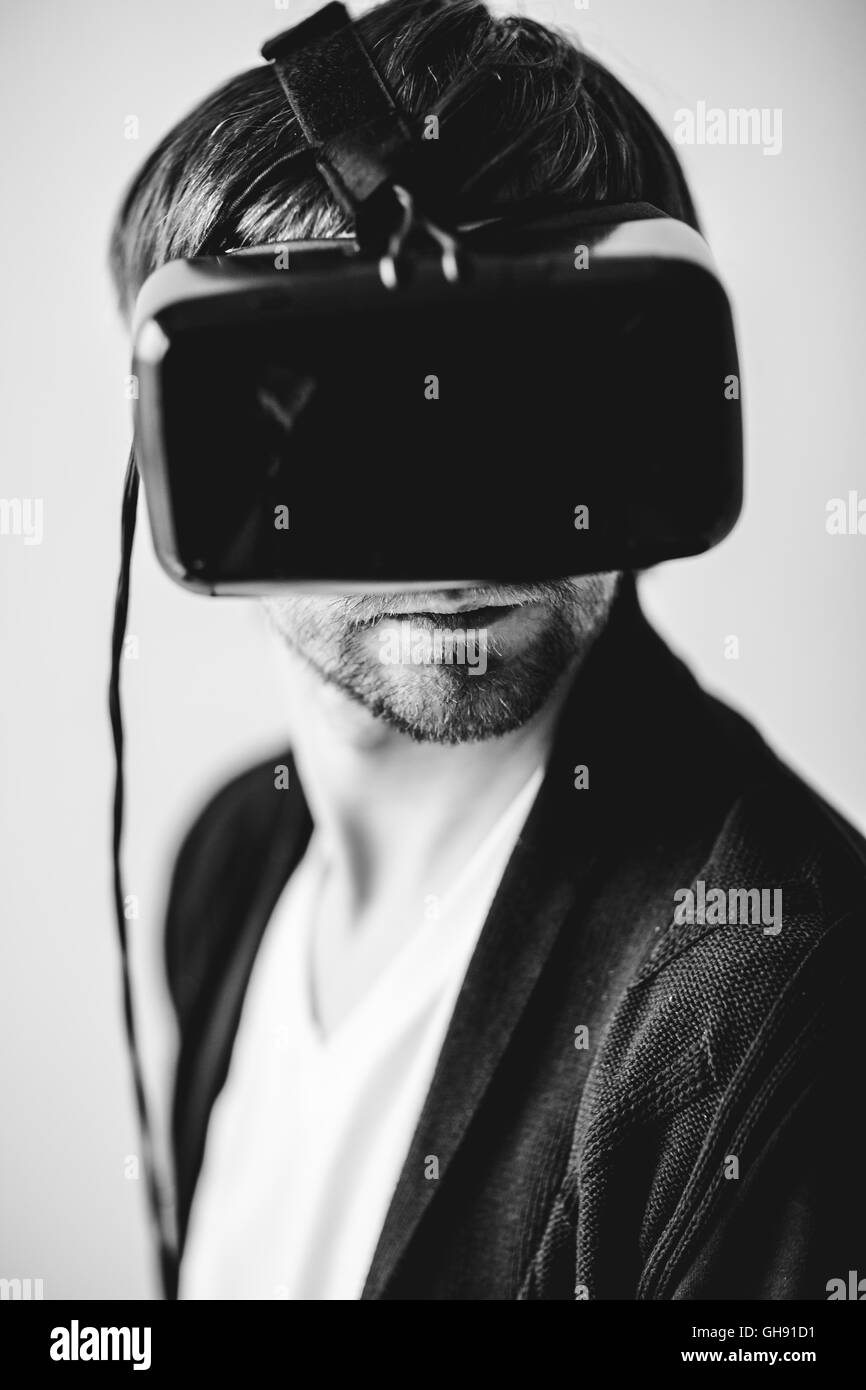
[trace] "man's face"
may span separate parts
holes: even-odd
[[[376,716],[416,740],[451,744],[494,737],[519,728],[541,708],[561,676],[577,664],[603,626],[615,593],[618,574],[603,574],[543,583],[336,597],[303,596],[264,601],[274,628],[323,680],[337,687]]]

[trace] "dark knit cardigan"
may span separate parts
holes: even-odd
[[[775,757],[749,723],[704,692],[648,625],[629,581],[577,679],[561,717],[544,784],[505,872],[459,996],[430,1090],[390,1205],[363,1295],[367,1299],[826,1299],[828,1281],[866,1268],[863,1195],[862,1040],[866,842]],[[213,1104],[225,1080],[247,982],[273,907],[310,834],[310,817],[288,752],[281,751],[219,790],[190,830],[175,865],[166,929],[167,974],[181,1034],[172,1117],[181,1249]],[[676,921],[676,894],[700,881],[709,889],[782,889],[783,928]],[[276,790],[274,768],[290,765],[290,789]],[[588,787],[575,787],[577,766],[588,768]]]

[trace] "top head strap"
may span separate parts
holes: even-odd
[[[413,132],[372,61],[342,3],[332,3],[266,43],[260,52],[272,65],[320,169],[340,206],[354,219],[358,240],[372,239],[397,208],[391,188],[415,143]]]

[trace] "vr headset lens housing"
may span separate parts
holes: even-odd
[[[453,284],[444,277],[436,243],[410,247],[397,288],[387,287],[378,260],[361,254],[352,240],[304,242],[170,264],[153,273],[141,292],[136,316],[134,366],[140,385],[135,432],[157,554],[176,581],[209,593],[267,593],[287,586],[344,588],[541,578],[642,566],[704,551],[731,530],[742,504],[742,448],[737,355],[730,308],[701,236],[644,204],[476,226],[460,235],[462,276]]]

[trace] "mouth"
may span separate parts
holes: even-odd
[[[492,627],[498,630],[517,623],[521,614],[536,615],[540,607],[549,607],[558,601],[561,583],[508,583],[435,589],[386,595],[366,595],[346,600],[344,605],[352,630],[356,632],[368,631],[384,624],[408,620],[421,627],[466,629]]]
[[[473,608],[422,610],[383,615],[383,621],[408,621],[417,626],[439,629],[446,628],[457,628],[478,629],[491,627],[505,619],[522,605],[485,605]]]

